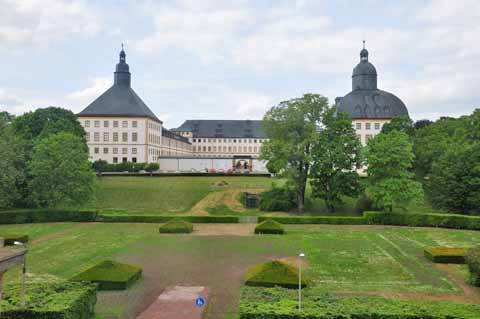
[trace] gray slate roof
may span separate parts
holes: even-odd
[[[171,130],[179,132],[182,131],[193,132],[193,137],[220,138],[267,138],[267,137],[261,126],[262,121],[258,120],[186,120],[180,127]]]

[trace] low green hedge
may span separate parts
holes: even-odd
[[[470,273],[471,279],[471,284],[475,286],[480,287],[480,246],[479,246],[472,248],[468,249],[468,250],[465,257]]]
[[[324,224],[347,225],[359,225],[366,224],[365,218],[361,217],[337,216],[279,216],[277,217],[259,216],[257,221],[261,222],[266,220],[271,219],[278,222],[282,224]]]
[[[463,248],[436,247],[426,247],[424,250],[425,257],[432,261],[436,263],[444,263],[461,264],[465,264],[465,255],[467,250]]]
[[[141,277],[142,269],[134,266],[116,262],[110,260],[106,260],[73,277],[71,281],[90,282],[98,284],[98,290],[125,290]]]
[[[277,286],[286,288],[297,289],[299,284],[299,270],[295,267],[280,261],[273,260],[268,262],[250,267],[245,274],[245,285],[249,286],[266,287],[273,287]],[[302,278],[302,287],[306,287],[306,282],[304,278]]]
[[[134,223],[164,223],[176,218],[180,218],[186,221],[193,223],[239,223],[239,216],[197,216],[179,215],[175,216],[161,215],[149,215],[113,214],[109,214],[105,213],[100,215],[98,221],[117,223],[115,222]]]
[[[15,242],[27,243],[29,239],[29,236],[25,234],[0,234],[0,238],[3,238],[4,240],[4,245],[7,246],[14,245],[14,241]]]
[[[12,210],[0,211],[0,224],[14,224],[33,223],[56,222],[92,222],[96,220],[97,216],[97,211],[62,210],[47,210],[25,209],[21,210]]]
[[[460,229],[480,230],[480,216],[470,216],[451,214],[438,214],[432,213],[428,214],[412,213],[396,213],[374,212],[365,212],[364,216],[368,224],[393,225],[421,227],[427,226],[428,227],[436,227]]]
[[[193,232],[193,224],[191,223],[178,218],[171,220],[163,225],[159,227],[159,232],[162,233],[189,233]]]
[[[263,288],[243,287],[239,309],[239,319],[294,319],[298,318],[313,319],[476,319],[480,318],[480,305],[462,304],[445,301],[420,300],[409,300],[394,298],[370,297],[338,297],[330,295],[315,294],[314,296],[304,296],[302,303],[302,313],[299,313],[297,308],[298,302],[295,294],[288,293],[288,289],[274,288]]]
[[[284,226],[280,223],[271,219],[268,219],[264,221],[259,223],[255,228],[254,233],[257,234],[283,234],[285,233]]]
[[[72,282],[58,282],[56,283],[28,284],[26,288],[27,294],[27,301],[25,309],[21,309],[21,285],[7,285],[4,290],[1,303],[1,319],[95,319],[94,310],[97,299],[96,293],[97,289],[95,284]]]

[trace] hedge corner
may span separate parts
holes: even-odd
[[[193,232],[193,224],[187,221],[177,218],[176,218],[159,227],[159,232],[162,233],[189,233]]]
[[[466,249],[462,248],[438,247],[425,247],[424,250],[424,256],[428,259],[435,263],[443,263],[460,264],[464,264],[465,262]]]
[[[284,226],[280,223],[271,219],[267,219],[256,226],[254,232],[256,234],[283,234],[285,233]]]
[[[248,286],[269,287],[273,287],[277,286],[285,288],[296,289],[299,287],[299,272],[298,268],[280,261],[274,260],[266,263],[255,265],[248,269],[245,276],[245,284]],[[302,277],[301,286],[306,288],[306,281]]]
[[[26,234],[0,234],[0,238],[3,238],[5,247],[6,246],[10,246],[14,245],[15,242],[19,242],[24,244],[28,242],[29,240],[29,236]]]
[[[98,284],[98,290],[126,290],[136,281],[141,277],[142,269],[138,267],[109,260],[106,260],[81,273],[72,278],[73,281],[79,281],[90,282]]]

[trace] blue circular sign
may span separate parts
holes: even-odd
[[[205,305],[205,301],[204,298],[200,297],[198,297],[195,302],[197,307],[203,307]]]

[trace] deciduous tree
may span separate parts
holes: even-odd
[[[16,138],[13,132],[10,128],[6,128],[0,131],[0,152],[1,156],[0,165],[0,208],[5,208],[14,207],[22,198],[23,193],[22,186],[25,180],[25,158],[22,145],[20,140]]]

